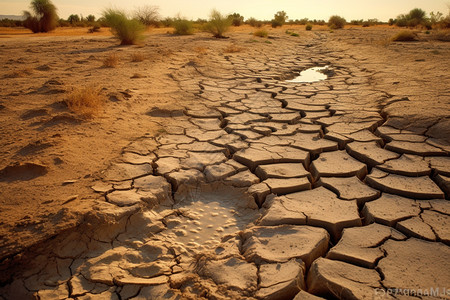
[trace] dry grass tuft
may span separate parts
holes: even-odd
[[[262,37],[264,38],[268,36],[268,31],[263,29],[259,30],[258,30],[253,33],[253,35],[258,37]]]
[[[85,117],[90,118],[99,113],[105,102],[105,97],[99,93],[101,90],[92,86],[87,87],[82,89],[76,89],[69,94],[65,100],[65,102],[70,110],[77,114],[81,115]]]
[[[231,44],[229,45],[223,49],[223,52],[226,53],[234,53],[241,52],[245,49],[234,44]]]
[[[440,31],[433,32],[433,33],[431,36],[432,39],[435,40],[445,42],[450,42],[450,30],[438,30]]]
[[[391,41],[417,41],[417,35],[411,31],[408,31],[404,30],[406,31],[401,31],[393,36],[392,38],[391,36]]]
[[[198,53],[198,54],[205,55],[207,54],[208,50],[208,48],[204,47],[198,47],[194,48],[194,51]]]
[[[118,64],[120,60],[119,56],[115,53],[111,54],[104,59],[103,64],[104,67],[115,68]]]
[[[131,61],[134,62],[141,62],[145,60],[145,55],[141,52],[136,52],[131,54]]]

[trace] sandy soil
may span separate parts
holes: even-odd
[[[244,26],[233,30],[229,39],[217,40],[204,33],[198,33],[192,36],[173,36],[166,33],[167,29],[156,29],[147,33],[144,45],[121,47],[106,29],[95,35],[84,33],[85,29],[60,30],[50,34],[29,35],[22,31],[0,30],[0,58],[2,69],[0,80],[0,229],[0,258],[10,257],[28,247],[84,222],[95,200],[105,198],[91,189],[111,163],[119,161],[123,148],[140,137],[155,137],[166,134],[178,122],[176,117],[192,106],[200,104],[206,99],[196,92],[199,87],[196,80],[198,76],[214,78],[218,69],[223,73],[233,74],[233,65],[227,63],[227,57],[246,59],[264,57],[287,59],[296,55],[296,47],[311,48],[311,57],[305,57],[298,67],[273,61],[266,65],[265,76],[270,73],[276,78],[288,78],[308,65],[325,64],[338,55],[349,58],[339,60],[340,65],[333,65],[333,69],[347,68],[356,61],[360,68],[370,74],[369,83],[372,91],[378,91],[373,106],[381,111],[384,118],[389,116],[388,125],[428,136],[432,142],[448,152],[450,148],[450,79],[448,67],[450,63],[450,47],[448,43],[436,41],[424,33],[418,33],[421,41],[410,43],[389,43],[389,38],[399,30],[391,28],[351,28],[330,32],[321,27],[307,33],[302,27],[286,26],[280,29],[269,29],[269,39],[263,39],[252,36],[253,28]],[[90,85],[100,88],[107,101],[103,109],[92,119],[86,119],[69,111],[63,101],[73,89]],[[113,68],[103,67],[103,59],[114,53],[120,57],[119,65]],[[345,82],[350,86],[358,84],[358,73]],[[132,55],[138,53],[144,57],[144,61],[132,62]],[[179,81],[180,74],[192,78],[192,83]],[[300,36],[296,37],[285,34],[286,30],[298,32]],[[366,104],[373,95],[361,94]]]

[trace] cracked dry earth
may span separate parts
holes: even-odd
[[[165,133],[157,138],[144,137],[128,144],[119,160],[102,173],[104,178],[92,187],[103,199],[94,204],[98,217],[33,249],[10,262],[10,280],[0,291],[1,299],[25,299],[33,295],[40,299],[309,299],[408,299],[413,297],[401,291],[421,289],[439,293],[416,298],[449,298],[450,278],[450,205],[449,201],[450,165],[448,138],[448,91],[442,96],[445,113],[429,122],[396,116],[396,105],[407,105],[413,93],[420,93],[420,87],[408,86],[396,89],[377,76],[377,69],[343,49],[334,48],[327,35],[318,33],[311,43],[292,42],[283,36],[288,47],[272,54],[263,50],[257,55],[226,54],[201,61],[192,61],[172,74],[180,89],[198,97],[198,104],[178,111],[154,110],[151,115],[166,122]],[[329,66],[327,80],[309,83],[285,82],[296,73],[311,66]],[[401,289],[397,295],[386,293],[389,289]],[[441,83],[448,89],[448,73]]]

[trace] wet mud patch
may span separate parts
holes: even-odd
[[[0,170],[0,182],[26,181],[45,175],[48,171],[47,167],[42,165],[31,163],[20,163],[8,166]]]

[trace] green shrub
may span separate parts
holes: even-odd
[[[253,33],[254,36],[261,37],[267,37],[268,35],[268,34],[267,30],[261,29],[262,30],[258,30]]]
[[[213,10],[210,15],[210,19],[209,20],[207,24],[206,22],[205,27],[204,27],[206,31],[211,33],[217,38],[224,38],[224,33],[228,30],[231,25],[231,20],[228,18],[222,15],[219,11],[215,10]]]
[[[288,18],[287,13],[283,11],[279,11],[274,15],[274,19],[272,19],[271,24],[273,28],[280,27],[285,23]]]
[[[311,31],[312,29],[312,25],[311,24],[307,24],[305,27],[306,32],[307,31]]]
[[[24,15],[25,19],[23,23],[24,27],[25,27],[33,31],[33,33],[42,32],[47,32],[51,31],[55,29],[58,23],[57,10],[53,3],[49,0],[32,0],[30,7],[34,14],[24,10]]]
[[[238,13],[233,13],[228,16],[229,19],[231,19],[231,22],[233,26],[239,26],[243,24],[244,22],[244,17],[242,16]]]
[[[333,16],[331,16],[328,22],[328,26],[332,29],[340,29],[344,27],[346,23],[346,20],[342,17],[335,15]]]
[[[186,19],[180,17],[176,17],[178,18],[173,19],[172,23],[172,27],[176,30],[174,30],[174,34],[179,35],[189,35],[193,34],[194,31],[193,26],[193,22],[190,21]]]
[[[145,26],[140,22],[136,19],[130,19],[126,16],[125,12],[119,10],[113,9],[108,9],[103,12],[103,16],[108,24],[111,28],[112,33],[119,39],[122,45],[130,45],[135,44],[143,39],[143,34],[145,30]]]
[[[297,37],[300,35],[297,33],[293,32],[289,34],[292,36]]]
[[[259,28],[262,27],[262,21],[256,20],[258,19],[251,17],[253,18],[249,18],[246,22],[248,24],[253,27]]]
[[[402,31],[394,35],[391,39],[391,41],[415,41],[417,40],[417,36],[413,32],[404,30],[406,31]]]

